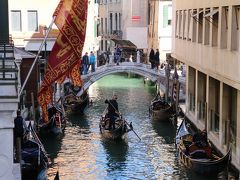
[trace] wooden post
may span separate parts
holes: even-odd
[[[231,138],[230,131],[230,120],[228,120],[230,119],[226,120],[225,124],[226,122],[226,138],[225,136],[227,145],[227,151],[229,149],[230,143],[229,141],[231,140],[230,136]]]
[[[178,80],[177,80],[176,84],[177,82],[176,86],[177,90],[176,88],[177,91],[176,98],[176,114],[178,114],[179,98],[180,94],[180,84]]]
[[[205,128],[207,131],[208,133],[208,127],[209,129],[208,125],[208,121],[207,123],[208,117],[207,118],[208,114],[208,111],[207,113],[208,109],[208,105],[206,101],[205,103],[205,118],[204,116],[205,122]]]
[[[169,81],[170,73],[169,64],[167,64],[166,68],[165,66],[166,70],[165,68],[165,73],[167,80],[166,88],[165,95],[165,101],[168,102],[169,88]]]
[[[21,139],[22,138],[18,137],[16,139],[16,145],[15,143],[16,147],[16,161],[17,163],[21,163]]]
[[[35,93],[31,92],[31,97],[32,111],[33,111],[32,114],[33,118],[32,116],[34,122],[34,126],[37,127],[36,119],[35,114],[35,107],[34,98],[34,94]]]

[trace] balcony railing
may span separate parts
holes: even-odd
[[[0,44],[0,80],[16,80],[17,82],[18,76],[18,70],[16,64],[14,60],[15,60],[14,53],[14,46],[12,42],[8,44]]]

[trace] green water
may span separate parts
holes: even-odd
[[[177,126],[171,123],[165,123],[153,122],[149,117],[148,107],[156,92],[155,87],[150,87],[144,84],[142,78],[128,78],[127,75],[110,75],[101,79],[91,86],[89,90],[90,97],[93,101],[93,105],[87,108],[84,116],[74,115],[69,115],[69,120],[63,136],[43,139],[44,144],[50,156],[52,164],[49,170],[49,179],[53,179],[55,173],[58,169],[60,174],[60,179],[68,180],[89,179],[167,179],[201,179],[208,180],[217,179],[216,177],[200,176],[193,173],[185,169],[178,161],[174,140]],[[106,106],[104,103],[105,99],[112,97],[113,93],[118,94],[119,109],[124,117],[133,124],[134,129],[141,138],[140,142],[133,132],[129,132],[125,141],[115,142],[107,141],[102,139],[99,130],[99,119]]]

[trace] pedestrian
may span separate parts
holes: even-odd
[[[111,53],[109,47],[106,53],[106,61],[109,65],[110,58],[110,55]]]
[[[115,49],[115,58],[114,58],[116,61],[116,65],[119,65],[119,63],[121,59],[121,50],[118,45],[117,45]]]
[[[141,51],[137,50],[137,63],[140,63],[140,52]]]
[[[91,51],[89,59],[89,61],[91,68],[91,72],[95,72],[95,66],[96,58],[93,52]]]
[[[87,51],[84,56],[82,58],[82,64],[83,70],[83,74],[87,74],[88,73],[89,63],[89,59]]]
[[[154,56],[154,63],[156,68],[159,69],[160,60],[159,55],[160,57],[159,51],[160,50],[156,49],[156,52]]]
[[[21,114],[21,110],[17,110],[17,116],[14,120],[14,145],[16,145],[16,141],[18,137],[19,138],[21,139],[21,143],[23,143],[23,138],[25,131],[29,131],[27,130],[27,126],[24,119],[22,118]]]
[[[155,53],[153,49],[151,49],[149,56],[149,60],[151,64],[151,69],[155,68],[154,67],[154,61]]]
[[[115,121],[119,116],[118,106],[117,99],[117,95],[113,95],[112,99],[110,100],[106,99],[105,102],[106,103],[108,104],[108,115],[110,119],[110,121],[109,128],[111,129],[115,129]]]

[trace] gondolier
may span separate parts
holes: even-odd
[[[113,95],[112,99],[110,100],[106,99],[105,102],[106,103],[108,104],[108,111],[107,115],[110,119],[110,123],[109,128],[115,129],[115,121],[119,116],[118,106],[117,99],[117,95]]]

